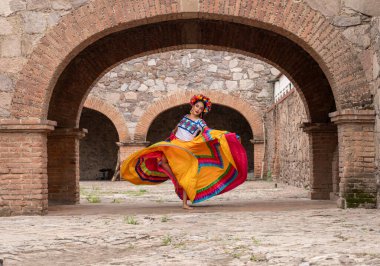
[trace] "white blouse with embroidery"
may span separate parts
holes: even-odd
[[[185,115],[178,124],[177,127],[178,127],[177,131],[175,135],[178,139],[185,141],[190,141],[195,138],[198,134],[200,132],[207,126],[204,120],[202,119],[198,119],[195,121],[192,120]]]

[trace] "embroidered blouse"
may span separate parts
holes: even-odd
[[[184,141],[190,141],[197,136],[199,132],[200,132],[207,126],[204,120],[202,119],[197,119],[196,121],[192,120],[185,115],[180,121],[177,126],[178,127],[177,131],[175,135],[178,139],[180,139]]]

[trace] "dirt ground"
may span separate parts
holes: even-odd
[[[70,206],[49,206],[49,214],[44,216],[0,217],[0,258],[5,266],[14,265],[193,265],[380,265],[380,211],[372,209],[338,209],[333,201],[312,201],[308,199],[306,190],[280,184],[276,189],[273,182],[257,181],[249,181],[232,191],[196,205],[194,210],[188,211],[180,209],[181,203],[173,191],[172,185],[168,183],[157,186],[134,186],[126,182],[80,182],[81,204]]]

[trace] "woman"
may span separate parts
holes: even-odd
[[[247,176],[247,155],[236,134],[208,128],[202,116],[211,110],[211,102],[209,98],[200,94],[192,96],[190,103],[192,107],[190,113],[184,116],[173,131],[168,140],[156,143],[131,155],[121,166],[121,177],[135,184],[158,184],[170,179],[174,184],[176,193],[183,200],[183,209],[192,209],[187,202],[189,198],[192,203],[197,203],[228,191],[243,183]]]

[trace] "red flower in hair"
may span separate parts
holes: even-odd
[[[212,110],[211,109],[212,104],[210,98],[207,97],[207,96],[200,94],[196,95],[195,95],[191,98],[190,103],[193,106],[196,102],[201,101],[204,103],[204,108],[203,113],[207,113]]]

